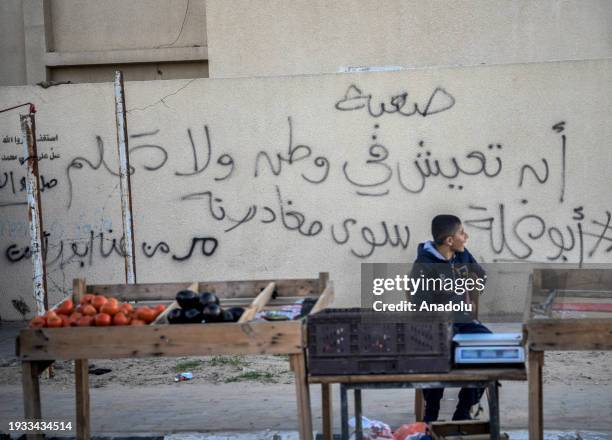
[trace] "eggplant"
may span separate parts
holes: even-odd
[[[233,322],[238,322],[240,318],[244,312],[245,309],[241,307],[233,307],[227,310],[228,311],[233,315]]]
[[[222,310],[219,305],[212,303],[214,304],[208,304],[203,308],[202,313],[203,318],[207,322],[220,322],[222,318]]]
[[[177,293],[175,298],[177,302],[181,308],[187,310],[187,309],[196,308],[199,304],[199,298],[197,293],[190,290],[182,290]]]
[[[192,309],[185,310],[184,314],[187,323],[201,323],[203,319],[203,316],[201,312],[196,308],[190,308]]]
[[[228,310],[222,310],[221,320],[219,321],[228,323],[230,322],[234,322],[234,317],[233,313]]]
[[[299,316],[294,319],[298,319],[307,315],[308,315],[314,306],[317,300],[318,299],[310,298],[305,298],[302,303],[301,311]]]
[[[186,321],[185,314],[184,316],[184,311],[180,308],[176,308],[167,313],[167,319],[170,324],[176,324],[185,323]]]
[[[220,305],[220,303],[219,298],[213,293],[207,292],[203,292],[199,294],[199,306],[202,311],[208,304],[213,304]]]

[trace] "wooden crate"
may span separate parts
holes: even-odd
[[[533,350],[612,350],[612,311],[608,309],[612,304],[612,269],[534,269],[532,278],[531,289],[528,294],[523,326],[528,347]],[[594,307],[585,308],[587,304]]]
[[[612,269],[535,269],[531,278],[531,287],[528,292],[523,324],[524,339],[527,349],[529,388],[529,438],[533,440],[543,440],[543,391],[542,372],[544,364],[544,351],[549,350],[559,351],[570,350],[612,350]]]
[[[304,279],[260,280],[122,285],[87,285],[84,279],[75,279],[73,299],[76,304],[84,293],[111,295],[122,301],[161,302],[173,305],[176,292],[188,288],[216,293],[224,307],[243,306],[245,311],[239,323],[183,324],[165,324],[163,315],[148,326],[43,328],[22,330],[18,336],[16,349],[23,366],[24,406],[26,419],[41,419],[39,374],[56,360],[74,360],[77,392],[77,439],[88,439],[90,435],[89,414],[88,359],[94,359],[237,354],[287,354],[296,380],[296,391],[298,403],[300,438],[312,439],[312,426],[304,356],[305,342],[304,320],[282,321],[252,321],[253,316],[259,311],[294,303],[297,299],[312,298],[317,300],[311,312],[316,313],[329,305],[333,300],[334,294],[328,273],[320,273],[318,278]]]

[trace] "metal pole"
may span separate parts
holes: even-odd
[[[134,241],[130,174],[126,112],[124,87],[122,71],[116,71],[114,86],[118,152],[119,154],[121,203],[123,223],[123,232],[125,256],[125,275],[127,285],[136,283],[135,245]]]
[[[361,389],[357,386],[354,390],[354,395],[355,415],[356,423],[355,436],[356,440],[363,440],[362,423],[362,408]]]
[[[340,386],[341,402],[341,440],[349,440],[348,410],[348,403],[347,388],[345,384],[341,382]]]
[[[27,168],[26,183],[28,206],[28,216],[30,229],[31,243],[31,253],[34,269],[33,284],[37,315],[42,315],[48,308],[48,300],[46,270],[46,264],[42,247],[43,227],[42,211],[39,184],[38,158],[36,142],[35,117],[32,111],[27,115],[20,115],[21,128],[23,137],[23,153],[27,160]]]

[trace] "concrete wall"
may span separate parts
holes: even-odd
[[[32,84],[45,80],[97,81],[106,78],[101,72],[115,65],[130,71],[132,80],[169,79],[204,76],[211,58],[211,75],[218,77],[329,73],[367,66],[419,67],[449,65],[467,65],[605,58],[612,57],[612,3],[605,0],[521,0],[418,1],[414,0],[341,0],[337,1],[263,0],[246,2],[235,0],[137,0],[129,2],[113,0],[103,2],[92,0],[5,0],[0,6],[0,57],[9,61],[0,65],[0,85]],[[157,69],[157,63],[177,63],[162,69]]]
[[[425,2],[418,0],[391,0],[382,2],[375,0],[264,0],[244,2],[239,0],[207,0],[207,33],[212,77],[306,74],[344,71],[350,67],[373,66],[394,66],[413,67],[510,63],[602,58],[612,57],[612,2],[605,0],[468,0],[462,1],[432,0]]]
[[[612,103],[612,60],[419,70],[398,72],[264,78],[132,82],[127,87],[138,280],[144,282],[314,276],[320,271],[329,270],[336,283],[338,305],[358,304],[360,262],[404,262],[413,260],[417,244],[429,238],[429,219],[439,212],[454,212],[462,217],[472,238],[469,247],[480,261],[503,261],[611,263],[610,232],[606,228],[611,208],[612,129],[608,116]],[[29,100],[36,103],[43,208],[48,239],[49,284],[52,304],[71,291],[72,277],[83,276],[91,282],[123,282],[123,264],[118,245],[121,234],[120,207],[112,84],[66,85],[45,90],[34,87],[5,87],[0,90],[0,108]],[[0,116],[0,314],[4,320],[19,317],[11,301],[21,299],[32,306],[25,193],[20,182],[26,169],[18,163],[23,154],[17,112]],[[517,313],[523,309],[525,288],[519,287],[485,296],[482,301],[486,313]]]
[[[50,72],[50,80],[58,82],[62,81],[83,82],[91,83],[94,82],[107,82],[113,79],[117,70],[123,71],[125,77],[134,80],[161,80],[166,79],[203,78],[208,77],[208,62],[177,62],[141,63],[119,64],[110,64],[86,66],[66,66],[53,68]]]
[[[43,81],[58,81],[87,82],[112,81],[115,69],[124,70],[126,77],[132,80],[170,79],[202,77],[208,76],[205,0],[167,0],[162,2],[150,0],[139,0],[128,2],[114,0],[102,2],[90,0],[8,0],[0,4],[0,56],[4,61],[0,67],[0,85],[34,84]]]
[[[5,0],[0,3],[0,56],[2,60],[0,64],[0,85],[17,85],[25,83],[26,70],[25,65],[24,37],[23,16],[23,4],[21,0]]]
[[[137,49],[164,47],[206,46],[206,13],[204,0],[136,0],[127,2],[120,0],[108,0],[103,2],[92,0],[51,0],[52,30],[55,50],[68,52]]]

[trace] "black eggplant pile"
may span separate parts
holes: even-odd
[[[241,307],[234,307],[227,309],[223,309],[218,298],[214,293],[206,292],[199,293],[189,290],[181,290],[176,295],[176,300],[179,306],[168,313],[167,317],[169,324],[202,323],[238,322],[245,309]]]

